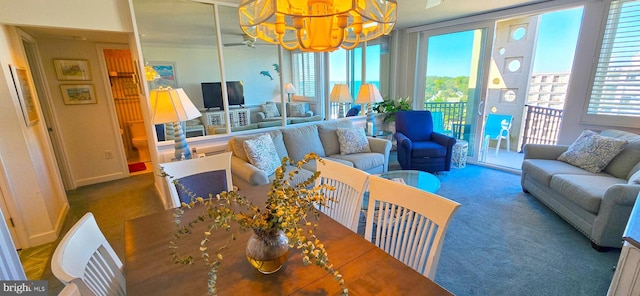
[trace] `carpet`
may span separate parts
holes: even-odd
[[[146,170],[146,166],[144,162],[140,162],[136,163],[132,163],[128,165],[129,171],[131,173],[139,171],[143,171]]]
[[[459,210],[455,213],[447,231],[438,267],[435,282],[457,295],[606,295],[620,253],[619,249],[600,253],[591,248],[590,240],[531,195],[522,192],[519,175],[468,164],[467,167],[437,174],[442,184],[438,194],[461,203]]]

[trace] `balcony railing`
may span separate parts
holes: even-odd
[[[522,148],[524,145],[529,143],[534,144],[546,144],[555,145],[557,142],[558,133],[562,119],[563,114],[563,110],[529,105],[525,105],[526,116],[525,119],[525,126],[523,135]]]
[[[442,116],[442,127],[444,132],[452,134],[456,139],[463,139],[464,129],[466,125],[465,121],[466,115],[466,102],[425,102],[425,109],[431,111],[432,113],[437,112],[441,112]],[[434,127],[436,127],[440,124],[434,122]]]

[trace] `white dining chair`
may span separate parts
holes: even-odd
[[[123,264],[108,242],[98,226],[92,213],[87,213],[72,227],[59,243],[52,257],[51,266],[54,276],[66,285],[72,283],[76,285],[80,294],[85,295],[113,296],[126,295],[125,279],[123,275]]]
[[[322,212],[351,230],[357,233],[363,195],[366,190],[369,173],[331,160],[323,159],[324,163],[317,162],[316,170],[320,172],[320,176],[316,181],[316,185],[325,184],[333,186],[336,190],[329,190],[325,191],[325,196],[329,199],[326,205],[319,207]]]
[[[179,207],[182,202],[189,203],[192,196],[206,198],[211,194],[215,195],[223,191],[228,191],[233,190],[231,171],[231,152],[226,152],[209,156],[159,164],[165,174],[165,183],[172,199],[172,203],[171,207]],[[175,183],[176,179],[181,185]]]
[[[430,279],[434,280],[445,234],[451,218],[460,204],[443,197],[396,181],[384,179],[376,176],[369,176],[369,200],[365,230],[365,238],[407,265]]]

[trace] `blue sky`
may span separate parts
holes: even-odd
[[[543,14],[540,20],[535,58],[532,72],[568,72],[571,68],[583,10],[581,7],[572,9]],[[434,36],[429,39],[429,48],[427,66],[428,75],[455,77],[460,76],[469,76],[471,61],[471,50],[473,42],[473,30],[444,35]]]

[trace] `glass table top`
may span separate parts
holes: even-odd
[[[439,189],[441,184],[438,178],[434,175],[423,171],[411,170],[395,170],[384,173],[379,175],[380,177],[393,180],[397,180],[402,179],[402,181],[408,185],[424,190],[428,192],[435,193]]]

